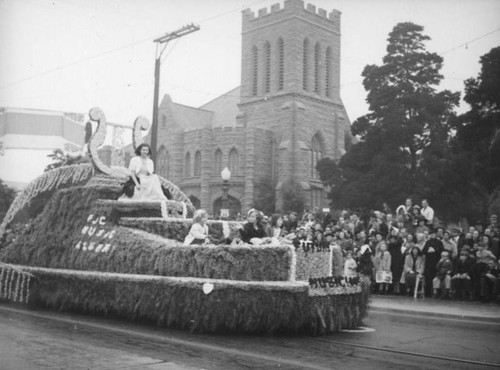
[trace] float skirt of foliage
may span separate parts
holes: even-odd
[[[310,296],[308,283],[302,282],[251,282],[189,278],[182,278],[49,269],[35,267],[17,266],[35,276],[32,283],[30,304],[47,306],[52,309],[122,317],[131,320],[141,320],[153,322],[162,327],[188,329],[194,332],[229,332],[246,334],[301,333],[312,335],[319,335],[357,327],[365,315],[367,305],[366,284],[362,284],[363,293],[329,295],[323,296]]]

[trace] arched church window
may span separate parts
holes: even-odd
[[[314,58],[314,92],[318,93],[319,95],[320,89],[320,63],[321,51],[321,47],[319,43],[316,43],[315,47]]]
[[[233,147],[229,153],[229,169],[233,175],[239,174],[238,173],[238,165],[239,159],[237,150],[234,148]]]
[[[309,42],[307,38],[305,38],[303,44],[303,90],[308,90],[308,68],[309,70],[308,61],[308,56]]]
[[[258,50],[256,46],[253,46],[252,51],[252,96],[256,96],[258,92]]]
[[[283,90],[284,86],[284,61],[285,63],[284,56],[284,42],[281,36],[278,40],[277,44],[278,54],[278,89],[279,91]]]
[[[222,151],[219,149],[217,149],[215,153],[214,160],[214,175],[219,177],[222,170]]]
[[[194,176],[197,177],[201,176],[201,154],[199,150],[197,151],[196,151],[194,159]]]
[[[264,88],[265,93],[269,93],[270,91],[271,70],[271,46],[269,42],[266,42],[264,48],[265,69],[265,73]]]
[[[169,177],[170,162],[170,158],[169,153],[163,145],[162,145],[158,151],[157,158],[157,167],[156,172],[161,176],[168,179]]]
[[[191,153],[187,152],[185,157],[184,172],[185,177],[190,177],[191,175],[191,161],[190,154]]]
[[[272,179],[272,184],[276,184],[278,180],[278,160],[279,158],[278,147],[276,139],[272,139],[271,142],[271,151]]]
[[[328,97],[332,96],[331,95],[331,47],[328,47],[326,51],[325,62],[325,95]]]
[[[318,161],[322,158],[322,154],[320,137],[319,133],[318,133],[313,136],[311,143],[311,177],[314,178],[319,178],[319,174],[316,168]]]

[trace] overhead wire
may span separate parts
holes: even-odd
[[[0,89],[4,89],[48,74],[98,58],[122,50],[132,47],[151,40],[154,36],[146,38],[105,51],[101,53],[59,66],[33,75],[13,82],[2,85]],[[268,0],[257,0],[246,5],[212,16],[193,22],[199,24],[210,21],[242,9],[243,8],[252,6]],[[500,30],[500,28],[495,29],[468,41],[438,54],[442,55],[463,47],[480,40]],[[70,3],[82,6],[86,6],[88,5],[77,2],[68,0],[59,0],[65,3]],[[177,44],[178,40],[166,54],[163,58],[163,60],[167,58]],[[338,86],[340,88],[358,83],[360,81],[356,81]],[[115,13],[127,16],[132,16],[131,14],[120,12],[113,10]],[[34,5],[43,6],[26,0],[20,0],[23,2]],[[345,59],[353,61],[354,58],[345,57]],[[459,78],[445,77],[452,79],[460,80]],[[360,62],[361,58],[356,58]],[[198,91],[192,90],[195,92],[200,92]]]
[[[5,84],[0,86],[0,90],[46,75],[66,68],[86,62],[130,47],[135,46],[150,40],[157,36],[156,35],[143,39],[106,51],[100,53],[95,55],[80,59],[76,61],[65,64],[33,75],[10,83]],[[194,23],[203,23],[231,13],[237,11],[241,9],[241,7],[228,11],[227,11],[214,16],[203,19]],[[249,7],[256,4],[268,0],[257,0],[242,7]],[[24,0],[20,1],[33,5],[48,7],[41,5],[37,4]]]

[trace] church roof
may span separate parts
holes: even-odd
[[[239,86],[203,105],[199,108],[214,112],[212,123],[212,127],[234,127],[236,124],[236,117],[239,113],[238,105],[240,102],[240,94],[241,88]]]
[[[199,129],[211,124],[214,113],[210,111],[202,109],[191,107],[176,103],[172,103],[172,113],[177,124],[181,126],[186,130]]]

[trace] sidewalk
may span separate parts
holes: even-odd
[[[400,313],[438,317],[443,317],[500,323],[500,304],[496,303],[466,302],[451,300],[445,300],[429,298],[417,298],[397,296],[385,296],[371,295],[370,299],[369,312],[389,312]]]

